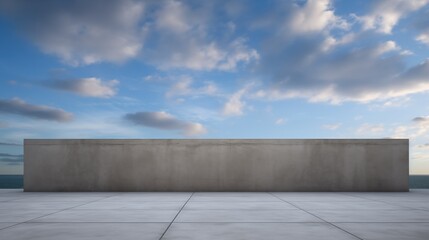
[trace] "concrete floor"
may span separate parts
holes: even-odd
[[[167,239],[296,239],[402,239],[429,239],[429,190],[413,190],[408,193],[262,193],[257,192],[245,193],[236,192],[226,193],[176,193],[172,192],[160,193],[24,193],[20,190],[0,190],[0,239],[47,239]]]

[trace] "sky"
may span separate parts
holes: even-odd
[[[247,0],[191,1],[172,0],[158,1],[104,1],[100,0],[42,1],[0,0],[0,174],[22,174],[22,144],[24,138],[116,138],[148,139],[157,138],[410,138],[410,174],[429,174],[429,0],[341,0],[251,1]]]

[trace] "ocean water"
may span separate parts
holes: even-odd
[[[23,175],[0,175],[0,189],[17,188],[23,188]]]
[[[22,188],[23,188],[23,175],[0,175],[0,189]],[[409,184],[410,188],[419,189],[429,188],[429,175],[411,175],[409,178]]]

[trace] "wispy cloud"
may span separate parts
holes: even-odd
[[[362,124],[356,131],[358,134],[363,135],[374,135],[383,133],[385,130],[384,125],[382,124],[374,124],[364,123],[366,124]]]
[[[0,112],[19,115],[27,117],[46,120],[62,122],[67,122],[72,120],[73,116],[72,114],[65,111],[61,109],[42,105],[36,105],[30,104],[18,98],[14,98],[10,100],[0,100]]]
[[[275,124],[277,125],[281,125],[285,124],[287,120],[283,118],[278,118],[277,120],[276,118]]]
[[[4,163],[7,165],[19,165],[23,164],[23,155],[21,154],[16,154],[0,153],[0,163]]]
[[[232,71],[236,69],[239,64],[246,64],[259,59],[259,54],[256,50],[248,46],[245,37],[227,36],[227,41],[210,37],[213,33],[213,29],[209,26],[217,24],[218,19],[215,15],[217,7],[213,4],[194,6],[185,1],[164,1],[153,9],[154,12],[153,27],[147,27],[146,44],[147,48],[143,51],[146,60],[164,70],[181,68],[201,71],[214,70]]]
[[[102,81],[102,80],[98,78],[91,77],[89,78],[70,79],[64,80],[52,80],[44,83],[45,85],[51,88],[70,92],[75,93],[82,96],[91,97],[106,98],[113,97],[117,91],[116,87],[120,82],[117,80]]]
[[[193,82],[193,79],[189,76],[181,76],[177,82],[167,91],[166,95],[167,97],[184,96],[192,96],[194,97],[204,95],[211,95],[215,94],[218,90],[215,84],[211,82],[207,82],[204,86],[198,87],[196,87],[192,86]]]
[[[23,163],[23,159],[21,158],[0,158],[0,162],[5,163],[7,165],[22,165]]]
[[[230,96],[228,100],[224,105],[222,110],[222,114],[225,116],[239,116],[243,114],[244,108],[246,104],[242,99],[243,95],[248,91],[248,87],[244,87],[246,88],[241,89]]]
[[[4,142],[0,142],[0,145],[7,146],[22,146],[22,144],[16,143]]]
[[[411,12],[415,11],[419,9],[425,5],[429,3],[428,0],[377,0],[372,2],[372,8],[369,14],[362,16],[356,18],[363,24],[363,29],[367,30],[372,29],[376,30],[378,32],[386,34],[391,34],[393,29],[397,24],[400,19],[404,17]]]
[[[166,130],[179,130],[183,135],[188,136],[195,136],[203,134],[207,132],[206,128],[200,123],[189,122],[177,119],[177,118],[170,114],[165,112],[138,112],[134,113],[125,114],[124,118],[129,121],[133,122],[134,124],[154,128]]]
[[[420,138],[428,133],[429,133],[429,117],[427,116],[418,116],[420,117],[416,117],[411,120],[411,124],[406,124],[398,126],[394,129],[393,137],[398,138],[410,138],[415,139]]]
[[[342,124],[340,123],[336,123],[332,124],[326,124],[321,127],[328,130],[336,130],[340,127],[341,127]]]
[[[0,157],[23,157],[23,155],[21,154],[12,154],[4,153],[0,153]]]

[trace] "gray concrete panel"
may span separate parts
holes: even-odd
[[[407,139],[310,139],[304,140],[282,139],[246,139],[160,140],[129,140],[109,139],[65,140],[28,139],[24,140],[24,191],[274,191],[408,191],[408,178],[409,144]]]

